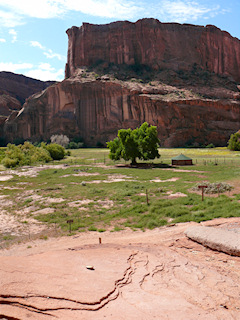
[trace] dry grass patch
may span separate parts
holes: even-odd
[[[45,208],[35,211],[32,212],[32,216],[33,215],[48,214],[56,212],[55,211],[55,209],[53,208]]]
[[[149,181],[152,182],[174,182],[180,179],[179,177],[174,177],[169,179],[163,180],[162,180],[158,178],[156,178],[152,180]]]
[[[13,175],[0,175],[0,181],[7,181],[13,178]]]

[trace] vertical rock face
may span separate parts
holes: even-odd
[[[230,76],[236,81],[240,82],[240,42],[237,38],[233,38],[229,33],[222,31],[214,26],[209,25],[205,27],[184,24],[170,23],[162,23],[155,19],[144,19],[133,23],[126,21],[112,23],[105,25],[95,25],[84,23],[80,28],[76,27],[66,30],[69,38],[68,47],[68,61],[66,67],[66,77],[72,76],[77,68],[84,66],[92,66],[100,63],[120,65],[146,65],[155,70],[165,69],[180,70],[191,70],[194,65],[218,74]]]
[[[71,137],[81,136],[89,146],[96,146],[97,142],[105,143],[116,136],[118,129],[123,128],[134,128],[146,121],[152,125],[156,125],[162,145],[168,147],[176,147],[195,142],[202,144],[213,143],[217,145],[225,145],[231,133],[237,131],[240,126],[240,106],[239,101],[202,99],[179,99],[170,100],[163,97],[173,94],[166,91],[154,89],[149,86],[118,83],[109,81],[89,81],[83,82],[77,78],[70,78],[49,88],[40,94],[32,96],[26,103],[15,119],[6,123],[5,128],[8,138],[12,140],[17,137],[34,140],[49,139],[51,135],[63,133]]]

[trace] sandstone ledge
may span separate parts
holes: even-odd
[[[199,226],[194,226],[189,228],[185,231],[185,235],[189,238],[201,244],[214,250],[220,251],[228,254],[236,256],[240,256],[240,228],[239,233],[237,232],[226,230],[209,227]]]

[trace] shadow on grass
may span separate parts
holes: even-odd
[[[178,168],[178,167],[167,164],[161,163],[156,164],[152,163],[137,163],[136,165],[126,164],[120,164],[116,165],[116,167],[121,168],[129,168],[144,169],[161,168]]]

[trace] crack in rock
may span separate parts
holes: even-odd
[[[118,290],[132,282],[131,278],[134,271],[132,264],[133,258],[139,253],[137,252],[130,255],[127,260],[129,267],[125,270],[122,278],[115,281],[113,289],[100,299],[94,302],[89,302],[79,301],[71,299],[67,299],[63,297],[57,297],[42,295],[26,295],[22,296],[12,295],[0,295],[0,305],[12,305],[12,306],[26,309],[29,311],[46,315],[54,317],[50,312],[61,310],[75,310],[96,311],[102,308],[111,301],[112,301],[118,298],[120,291]],[[64,301],[70,304],[70,306],[66,306],[39,308],[31,304],[23,303],[22,300],[30,300],[31,298],[35,298],[42,299],[46,304],[55,300],[58,301]]]
[[[7,315],[0,314],[0,319],[3,320],[21,320],[21,319],[13,317],[5,316]]]

